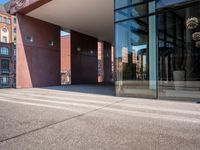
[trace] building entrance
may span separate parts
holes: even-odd
[[[147,2],[141,1],[126,1],[116,0],[115,10],[116,44],[116,61],[117,70],[116,93],[119,95],[166,99],[179,99],[184,100],[200,99],[200,70],[199,66],[200,54],[200,32],[200,10],[199,12],[200,5],[200,1],[189,1],[185,0],[165,1],[160,0],[158,1],[152,0]]]
[[[200,27],[200,17],[200,11],[199,13],[200,3],[191,3],[180,5],[177,7],[170,8],[170,11],[163,11],[164,9],[159,10],[160,14],[158,16],[158,63],[159,85],[159,91],[158,96],[161,98],[173,99],[171,98],[179,99],[200,99],[200,68],[199,64],[200,56],[200,46],[199,44],[200,38],[198,38]]]
[[[95,84],[101,82],[113,82],[113,60],[111,57],[111,48],[114,42],[114,26],[113,22],[114,14],[113,10],[114,4],[114,0],[92,0],[94,1],[86,0],[81,5],[78,5],[77,1],[67,0],[55,0],[47,1],[39,0],[35,1],[29,0],[23,2],[23,5],[18,6],[18,4],[13,0],[11,0],[11,5],[9,9],[10,13],[16,15],[18,23],[17,28],[17,59],[17,88],[39,87],[56,86],[61,84],[60,80],[73,84]],[[69,51],[66,58],[61,50],[60,31],[62,29],[70,31],[70,40],[68,41]],[[99,41],[104,46],[100,51],[98,45]],[[65,65],[64,58],[69,60],[69,63]],[[103,12],[101,8],[105,8]],[[60,67],[62,63],[64,66]]]

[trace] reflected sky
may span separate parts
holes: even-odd
[[[10,0],[0,0],[0,4],[3,4],[9,1]]]
[[[147,45],[145,43],[144,45],[132,46],[132,49],[136,51],[137,52],[142,49],[146,49],[147,47]]]
[[[181,2],[190,1],[188,0],[157,0],[157,7],[164,7],[168,5],[169,5]]]

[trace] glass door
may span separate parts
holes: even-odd
[[[196,3],[192,3],[185,5],[180,5],[168,11],[163,11],[160,9],[158,17],[158,26],[157,30],[158,34],[158,64],[159,86],[159,98],[163,99],[176,99],[185,100],[200,99],[200,37],[200,3],[198,2]]]

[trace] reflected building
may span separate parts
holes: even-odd
[[[115,43],[116,49],[116,65],[124,66],[117,71],[122,76],[118,76],[116,83],[116,87],[117,95],[166,99],[180,99],[182,100],[199,99],[200,95],[200,35],[200,10],[199,12],[200,2],[195,0],[153,0],[149,1],[139,0],[115,0],[115,29],[116,39]],[[120,58],[123,57],[123,49],[126,48],[131,57],[126,63],[120,62]]]
[[[7,13],[7,10],[9,3],[4,4],[6,5],[0,5],[0,88],[8,88],[15,87],[16,81],[16,18],[13,16]]]

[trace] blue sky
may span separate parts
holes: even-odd
[[[8,2],[8,0],[0,0],[0,4],[5,4],[3,3]]]
[[[65,36],[70,34],[64,31],[61,31],[61,36]]]

